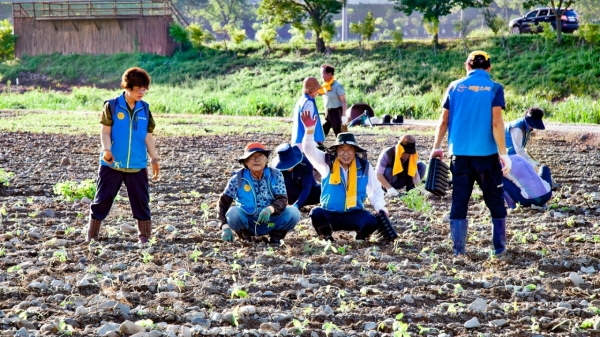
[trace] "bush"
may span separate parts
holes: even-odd
[[[15,45],[16,37],[13,33],[13,27],[7,19],[0,21],[0,58],[4,60],[10,59],[14,58],[14,49]]]
[[[80,200],[86,197],[91,200],[94,198],[96,191],[96,185],[95,181],[91,179],[87,179],[79,182],[74,181],[60,182],[53,186],[53,191],[55,194],[68,201]]]
[[[223,109],[221,104],[218,99],[214,98],[210,98],[208,99],[204,99],[200,101],[198,105],[198,109],[197,113],[204,114],[218,114],[222,113]]]

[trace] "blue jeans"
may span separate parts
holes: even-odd
[[[310,215],[311,220],[314,227],[317,228],[330,226],[332,231],[337,231],[344,230],[361,232],[367,236],[374,232],[378,227],[378,221],[376,217],[368,211],[359,209],[346,212],[335,212],[326,210],[320,207],[316,207],[311,210]]]
[[[406,186],[406,190],[409,191],[415,187],[412,176],[411,178],[405,170],[401,173],[396,175],[392,175],[393,169],[392,167],[388,167],[383,174],[385,178],[390,184],[394,189],[400,189]],[[426,164],[421,162],[417,162],[417,171],[421,179],[425,178]]]
[[[291,231],[300,220],[300,212],[296,207],[289,206],[280,214],[271,216],[269,222],[274,224],[274,226],[269,228],[267,223],[257,223],[258,217],[258,212],[254,214],[249,215],[243,211],[240,207],[233,206],[227,211],[226,216],[229,227],[234,231],[248,230],[253,236],[260,236],[267,235],[272,231]]]
[[[505,218],[507,213],[504,202],[503,193],[502,173],[498,155],[494,154],[489,156],[452,156],[450,169],[452,173],[452,182],[453,186],[452,195],[452,203],[450,215],[450,219],[456,220],[465,219],[467,215],[469,202],[475,182],[477,182],[481,189],[483,194],[483,198],[491,214],[491,218]]]

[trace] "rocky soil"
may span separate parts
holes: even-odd
[[[135,223],[131,216],[124,187],[101,231],[101,244],[93,246],[83,244],[90,200],[64,201],[52,192],[55,183],[73,180],[95,179],[97,169],[98,137],[4,132],[0,138],[0,168],[15,173],[8,186],[0,187],[0,336],[120,336],[410,336],[581,336],[600,335],[600,246],[600,170],[599,135],[595,133],[547,131],[531,140],[530,151],[538,160],[551,166],[558,188],[546,209],[515,209],[508,217],[509,254],[503,260],[490,257],[490,218],[478,190],[471,199],[468,256],[456,258],[452,255],[447,220],[451,198],[433,196],[426,192],[417,201],[424,209],[416,212],[400,199],[390,200],[388,207],[399,237],[394,243],[354,242],[352,233],[336,233],[336,242],[330,246],[316,239],[308,217],[309,207],[302,210],[303,219],[281,247],[270,247],[264,243],[222,242],[216,221],[215,204],[246,143],[260,139],[272,149],[290,136],[250,134],[185,138],[157,138],[162,160],[162,178],[150,186],[156,243],[141,248],[136,244]],[[363,133],[357,138],[369,151],[373,164],[379,151],[397,141],[381,135]],[[431,126],[397,128],[398,136],[408,131],[417,134],[420,155],[425,159],[433,139]]]

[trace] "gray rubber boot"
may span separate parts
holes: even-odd
[[[450,223],[450,229],[451,235],[453,242],[453,251],[455,255],[466,254],[466,246],[468,230],[468,219],[452,220],[451,218]]]

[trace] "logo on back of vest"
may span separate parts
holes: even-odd
[[[117,114],[117,118],[120,120],[123,120],[125,117],[124,113],[120,112]]]
[[[249,192],[251,189],[250,185],[246,184],[244,186],[244,190],[247,192]]]
[[[148,120],[144,117],[138,117],[139,120]]]

